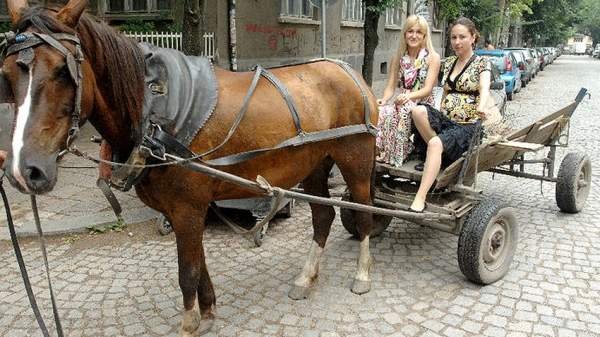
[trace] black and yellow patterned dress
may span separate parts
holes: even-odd
[[[477,109],[479,102],[479,88],[480,74],[491,69],[489,61],[484,57],[473,55],[461,72],[454,79],[449,78],[459,59],[455,56],[448,57],[444,63],[442,69],[443,73],[442,82],[447,93],[441,104],[442,112],[426,104],[430,125],[443,143],[443,166],[447,166],[461,157],[467,149],[480,121]],[[426,145],[417,131],[415,137],[415,147],[418,152],[426,153]]]

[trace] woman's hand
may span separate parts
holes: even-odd
[[[395,103],[399,105],[403,105],[410,101],[410,96],[407,94],[400,94],[396,97],[395,102]]]
[[[487,118],[486,113],[482,111],[478,110],[480,111],[477,111],[478,115],[480,119],[480,120],[485,121]]]
[[[5,158],[6,160],[7,153],[6,151],[0,150],[0,168],[2,168],[4,164]]]

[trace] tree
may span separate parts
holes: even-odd
[[[378,29],[378,25],[381,14],[388,8],[401,4],[404,0],[363,0],[366,9],[364,27],[364,56],[362,72],[363,77],[368,84],[372,85],[373,70],[374,56],[375,50],[379,42]]]
[[[523,17],[524,21],[523,26],[523,35],[525,40],[528,41],[528,45],[536,45],[541,46],[558,44],[566,40],[573,32],[573,28],[578,19],[578,4],[579,0],[543,0],[533,4],[531,13],[526,13]]]
[[[598,43],[600,40],[600,17],[598,13],[600,13],[600,1],[596,0],[581,0],[578,9],[577,16],[580,20],[578,25],[576,25],[578,31],[587,35],[591,35],[595,43]]]
[[[204,14],[205,0],[184,0],[184,11],[182,33],[182,44],[183,52],[189,55],[200,55],[203,50],[203,33],[205,30]]]

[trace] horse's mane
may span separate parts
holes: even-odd
[[[56,19],[51,13],[57,10],[53,8],[33,7],[26,10],[15,28],[19,31],[23,31],[29,27],[34,27],[47,34],[54,33],[63,33],[78,34],[81,41],[83,52],[88,56],[96,75],[97,85],[110,94],[105,97],[114,109],[131,122],[133,142],[139,139],[141,131],[138,127],[142,112],[144,88],[144,69],[145,65],[142,52],[135,41],[117,32],[111,27],[84,13],[81,17],[76,31]]]

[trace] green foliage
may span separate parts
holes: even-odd
[[[86,228],[90,231],[90,234],[102,234],[113,231],[116,232],[121,232],[125,229],[127,225],[122,218],[118,218],[117,222],[105,225],[100,225],[89,227]]]
[[[600,42],[600,1],[596,0],[581,0],[580,5],[577,12],[577,16],[579,21],[576,27],[579,32],[587,35],[591,35],[595,43]]]
[[[140,19],[131,19],[120,25],[119,28],[122,31],[146,32],[150,32],[156,30],[156,28],[154,22],[150,21],[144,21]]]
[[[364,0],[367,5],[366,8],[369,11],[379,13],[384,13],[386,9],[396,7],[394,6],[400,5],[406,0],[376,0],[370,1]]]
[[[6,32],[11,30],[12,26],[12,24],[10,22],[6,21],[4,22],[0,22],[0,32]]]
[[[534,45],[542,46],[555,45],[565,42],[568,37],[573,35],[574,31],[573,27],[580,20],[579,7],[579,0],[544,0],[535,2],[531,8],[531,12],[527,13],[523,16],[523,32],[524,40],[529,42]],[[593,0],[592,2],[597,2],[597,0]]]

